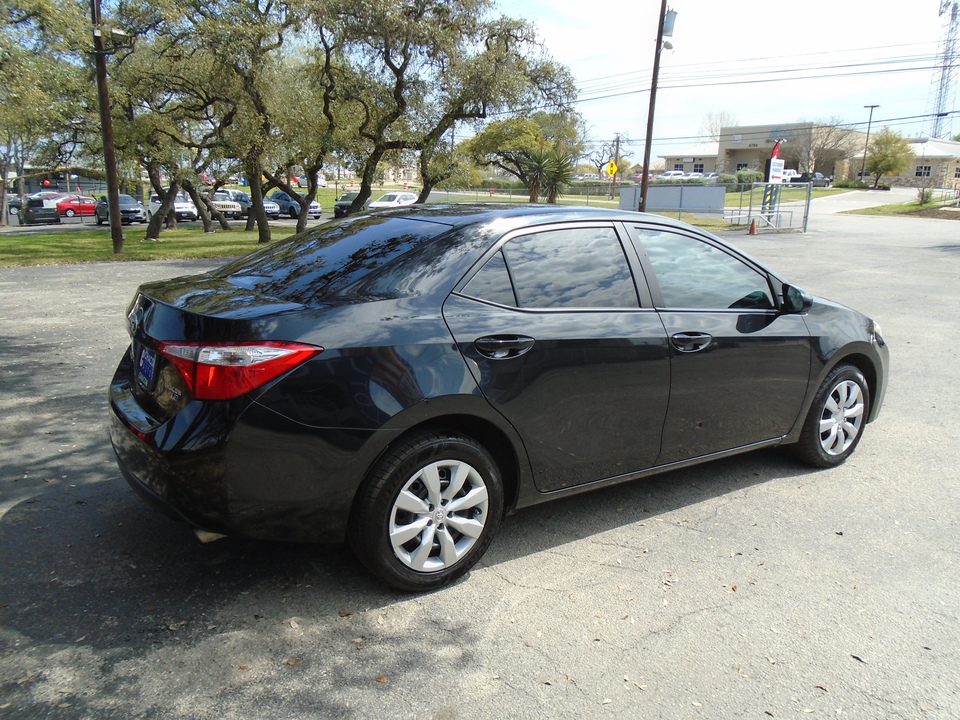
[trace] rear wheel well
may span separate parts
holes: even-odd
[[[474,439],[492,456],[500,472],[504,495],[504,514],[508,513],[516,504],[519,493],[520,462],[512,443],[503,431],[491,422],[475,416],[465,415],[448,415],[434,418],[411,427],[406,430],[381,451],[380,458],[388,454],[392,449],[412,436],[433,430],[444,431],[454,431]],[[361,495],[363,484],[356,495]],[[370,466],[377,467],[379,460]],[[357,508],[354,500],[354,510]]]

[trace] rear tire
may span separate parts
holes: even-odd
[[[412,437],[389,452],[374,469],[358,493],[348,533],[348,540],[355,554],[372,573],[397,590],[420,592],[439,588],[465,575],[487,550],[499,526],[503,510],[503,487],[498,468],[489,454],[471,438],[450,432],[429,432]]]
[[[855,366],[841,363],[827,375],[816,395],[804,423],[798,443],[793,448],[795,455],[804,462],[817,467],[832,467],[842,464],[855,450],[862,436],[870,408],[869,388],[863,375]]]

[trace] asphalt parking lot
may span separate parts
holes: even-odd
[[[784,235],[731,233],[726,238],[816,294],[854,306],[878,320],[891,347],[892,376],[883,411],[850,461],[833,471],[811,471],[778,450],[761,451],[524,510],[507,520],[489,552],[465,581],[431,594],[410,596],[387,591],[366,574],[343,547],[251,542],[229,538],[202,546],[188,529],[146,508],[119,476],[106,435],[106,385],[126,344],[123,311],[139,282],[213,268],[218,261],[122,262],[0,270],[0,719],[51,718],[64,720],[398,718],[477,720],[512,718],[859,718],[960,718],[960,507],[956,499],[960,438],[960,359],[955,341],[960,317],[960,224],[949,221],[832,215],[857,195],[818,200],[810,233]]]

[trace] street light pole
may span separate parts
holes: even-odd
[[[658,30],[652,75],[644,151],[643,174],[641,181],[641,194],[639,208],[640,212],[646,212],[647,196],[649,181],[649,171],[653,130],[653,125],[661,52],[663,48],[663,35],[672,36],[673,24],[676,14],[673,10],[669,26],[665,34],[665,24],[667,13],[667,0],[662,0],[661,5],[658,26]]]
[[[868,126],[867,130],[865,148],[862,165],[860,173],[860,181],[864,182],[865,165],[869,144],[870,133],[872,122],[872,117],[874,109],[880,107],[879,105],[868,105],[863,108],[869,108],[869,113]]]
[[[106,58],[107,52],[104,45],[102,20],[99,0],[91,0],[94,54],[105,169],[106,173],[109,221],[114,253],[123,253],[124,239],[119,204],[119,185],[106,70]]]

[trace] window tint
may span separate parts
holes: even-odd
[[[502,250],[513,281],[517,302],[525,308],[638,308],[639,304],[631,273],[616,233],[612,228],[577,228],[536,233],[517,237],[508,242]]]
[[[393,296],[402,295],[407,289],[398,286],[401,281],[390,270],[404,265],[399,260],[449,229],[447,225],[412,221],[399,218],[377,217],[359,219],[353,222],[323,225],[284,241],[279,241],[218,270],[214,274],[266,295],[304,303],[331,298],[339,294],[349,295],[351,287],[364,289],[355,291],[370,294],[382,291],[384,284],[390,287]],[[416,272],[407,267],[404,271],[408,282],[425,275],[429,259],[418,255]]]
[[[640,228],[636,228],[659,283],[665,307],[674,308],[709,309],[741,308],[770,309],[775,307],[767,278],[737,258],[708,243],[683,235]]]
[[[494,257],[490,258],[475,276],[465,286],[463,292],[467,295],[508,306],[516,306],[516,301],[507,268],[502,253],[498,252]]]

